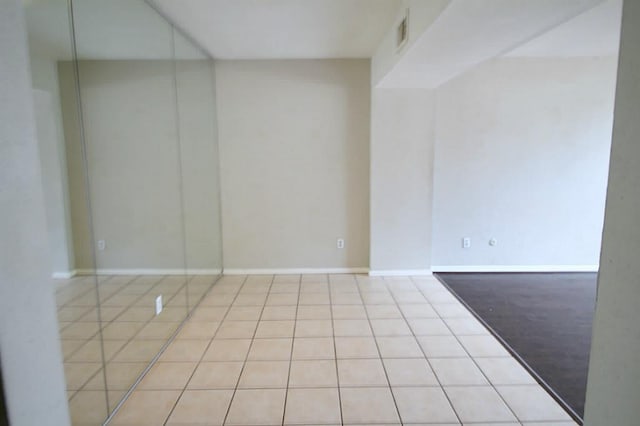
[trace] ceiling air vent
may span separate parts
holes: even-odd
[[[409,23],[409,9],[407,9],[404,16],[397,26],[396,35],[396,51],[399,51],[406,43],[408,39],[409,29],[408,27]]]

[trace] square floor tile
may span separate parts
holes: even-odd
[[[437,304],[433,305],[433,308],[438,314],[441,318],[472,318],[473,316],[466,307],[459,303],[447,303],[443,304]]]
[[[497,386],[496,388],[507,403],[509,407],[513,410],[520,421],[567,421],[571,418],[548,393],[537,385],[515,386]]]
[[[377,359],[340,359],[338,362],[338,372],[339,382],[341,387],[348,386],[388,386],[388,382],[385,373],[381,360]]]
[[[412,358],[410,359],[385,359],[384,364],[387,374],[391,386],[438,386],[439,384],[429,364],[425,359]]]
[[[420,304],[403,304],[399,305],[402,312],[406,318],[438,318],[438,314],[430,304],[426,303]]]
[[[331,298],[331,303],[334,305],[362,305],[363,303],[362,299],[356,288],[355,291],[357,292],[336,292],[332,293]]]
[[[471,358],[431,358],[429,361],[435,373],[442,385],[484,385],[488,383],[481,371],[475,364]]]
[[[181,323],[175,322],[152,322],[154,321],[148,323],[140,330],[136,336],[136,339],[160,339],[169,340],[173,333],[177,330]]]
[[[233,394],[233,390],[187,390],[182,395],[178,401],[166,424],[171,425],[222,425]]]
[[[101,363],[64,363],[64,370],[67,387],[67,390],[78,390],[96,374],[101,369],[102,365]]]
[[[279,338],[275,339],[254,339],[249,352],[248,360],[289,360],[291,357],[293,339],[289,338]]]
[[[135,390],[128,398],[110,423],[110,425],[120,425],[124,426],[139,425],[149,425],[156,426],[164,423],[179,397],[182,391],[175,391]]]
[[[345,337],[354,336],[371,336],[372,332],[368,320],[334,320],[334,330],[335,336]]]
[[[290,320],[288,321],[261,321],[258,323],[258,327],[255,334],[255,338],[286,338],[293,337],[294,331],[294,327],[295,321]]]
[[[340,402],[337,388],[330,388],[328,389],[288,389],[287,397],[284,424],[308,425],[311,424],[341,424]]]
[[[230,339],[253,338],[257,325],[257,321],[224,321],[220,326],[216,335],[216,338],[221,339]]]
[[[333,329],[331,320],[299,320],[296,322],[295,333],[295,337],[327,337],[333,335]]]
[[[427,301],[421,292],[417,291],[402,291],[400,292],[393,292],[393,296],[398,304],[423,304],[427,303]]]
[[[530,374],[513,358],[502,357],[498,358],[476,358],[475,361],[492,384],[497,385],[513,385],[536,384],[536,382]]]
[[[238,387],[246,389],[251,388],[257,389],[270,388],[286,388],[288,379],[289,369],[289,361],[247,361],[241,375]]]
[[[235,362],[201,362],[197,367],[187,386],[188,389],[235,389],[243,366],[242,362],[237,361]]]
[[[394,305],[366,305],[367,316],[371,319],[398,319],[402,318],[402,314],[398,307]]]
[[[365,310],[363,306],[359,305],[339,305],[337,306],[332,306],[332,311],[333,319],[367,319],[367,315]]]
[[[200,361],[201,358],[210,342],[206,340],[174,340],[166,349],[160,357],[160,361],[184,361],[182,362],[191,361]]]
[[[336,337],[335,339],[336,351],[337,357],[341,359],[350,358],[380,358],[374,337]]]
[[[251,339],[244,339],[222,340],[214,339],[205,353],[203,357],[203,361],[244,361],[247,355],[251,343]]]
[[[308,305],[306,306],[299,306],[297,312],[297,319],[302,320],[328,320],[332,318],[331,306],[327,305]]]
[[[362,294],[362,298],[366,306],[367,305],[379,305],[386,304],[395,306],[395,301],[391,295],[387,292],[368,292]]]
[[[296,388],[303,387],[308,388],[333,387],[337,387],[337,372],[335,360],[294,360],[291,364],[289,380],[289,388]]]
[[[270,290],[270,294],[293,293],[298,293],[300,288],[300,284],[296,283],[286,282],[274,282]]]
[[[266,306],[262,313],[261,320],[295,320],[296,316],[297,306]]]
[[[400,416],[404,424],[411,423],[451,423],[458,424],[458,419],[445,394],[440,387],[393,387],[393,392]]]
[[[489,386],[473,386],[469,387],[445,387],[444,389],[450,400],[454,409],[463,423],[468,422],[499,422],[516,421],[516,419],[495,389]]]
[[[404,319],[375,319],[371,321],[371,325],[375,336],[405,336],[412,335],[412,332]]]
[[[197,363],[193,362],[156,362],[153,366],[147,373],[140,383],[137,388],[143,390],[180,390],[184,389],[192,374],[196,367]]]
[[[471,357],[510,357],[510,355],[502,345],[496,339],[496,338],[490,335],[460,335],[458,338]]]
[[[220,321],[224,318],[227,311],[227,307],[217,307],[201,306],[196,309],[193,314],[190,320],[193,321]]]
[[[243,293],[241,292],[236,298],[232,306],[256,306],[263,307],[267,298],[267,293]]]
[[[451,330],[455,335],[486,335],[489,333],[485,327],[475,318],[447,318],[443,321],[445,321]]]
[[[328,294],[329,287],[327,282],[309,282],[303,281],[300,287],[300,291],[304,293],[319,293]]]
[[[255,321],[259,320],[262,312],[262,307],[248,306],[232,306],[228,312],[224,320],[231,321]]]
[[[449,329],[445,323],[441,319],[435,318],[413,318],[407,320],[413,332],[416,336],[433,335],[453,335]]]
[[[166,342],[165,340],[133,340],[128,343],[114,356],[113,361],[116,362],[149,362],[158,352]]]
[[[293,305],[294,306],[298,304],[298,293],[273,293],[268,296],[266,303],[266,306],[289,306]]]
[[[419,336],[418,341],[424,352],[428,358],[461,357],[468,357],[467,353],[454,336],[450,335],[448,336]]]
[[[328,293],[308,293],[304,292],[304,287],[298,301],[299,305],[330,305],[330,298]]]
[[[107,417],[107,407],[104,391],[84,390],[76,393],[69,403],[69,412],[73,425],[101,425]]]
[[[143,362],[135,363],[114,363],[106,364],[107,387],[111,390],[127,390],[131,387],[148,364]],[[91,390],[101,390],[105,389],[104,382],[104,378],[101,374],[96,375],[86,384],[84,389]]]
[[[316,338],[295,338],[293,344],[293,359],[299,360],[310,359],[334,359],[335,355],[333,338],[329,337],[320,337]]]
[[[285,395],[286,389],[268,389],[246,390],[240,389],[236,391],[230,407],[226,423],[230,425],[277,425],[282,423],[284,411]]]
[[[216,321],[212,322],[192,322],[190,321],[185,324],[177,335],[175,339],[201,339],[203,340],[212,339],[216,332],[220,324],[221,323]]]
[[[344,388],[340,391],[343,419],[344,423],[370,424],[383,423],[399,423],[400,421],[390,389],[387,386],[382,388]]]
[[[422,358],[424,356],[415,338],[411,336],[401,336],[397,337],[376,337],[381,356],[384,358]]]

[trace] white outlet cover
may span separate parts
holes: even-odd
[[[162,295],[158,295],[155,301],[155,307],[156,315],[159,315],[162,311],[163,310]]]

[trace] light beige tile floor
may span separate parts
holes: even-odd
[[[74,425],[100,425],[107,417],[187,316],[189,307],[201,299],[215,281],[216,276],[99,276],[83,276],[65,280],[56,280],[56,296],[64,365],[71,416]],[[186,383],[198,362],[192,362],[191,372],[185,365],[184,372],[178,371],[178,366],[157,364],[140,387],[163,390],[177,387],[182,372],[182,380]],[[181,338],[212,338],[219,323],[194,323],[184,330]],[[160,315],[155,315],[155,298],[161,294],[164,299],[164,309]],[[218,309],[218,317],[222,318],[228,309],[226,305]],[[214,317],[214,313],[203,310],[202,317]],[[100,299],[100,311],[95,307]],[[177,390],[183,391],[184,385]]]
[[[262,276],[226,276],[213,286],[193,315],[115,416],[111,424],[224,425],[459,425],[464,424],[523,425],[540,423],[550,425],[575,424],[533,379],[434,277],[404,277],[378,278],[356,275]],[[161,335],[165,328],[144,326],[151,338]],[[85,314],[77,310],[68,310],[66,319]]]

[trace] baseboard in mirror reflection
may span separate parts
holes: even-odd
[[[369,268],[365,267],[354,267],[352,268],[246,268],[248,269],[240,268],[224,268],[224,275],[272,275],[279,274],[277,275],[296,274],[368,274]]]
[[[90,269],[77,269],[75,275],[186,275],[218,275],[222,273],[222,269],[96,269],[98,270]]]
[[[431,276],[432,274],[431,269],[394,269],[392,270],[370,270],[368,274],[371,276]]]

